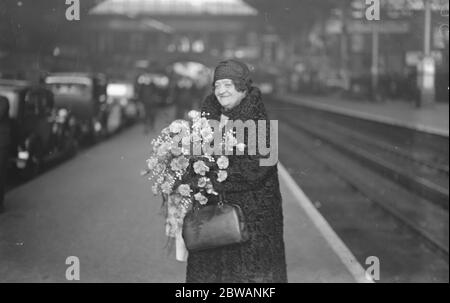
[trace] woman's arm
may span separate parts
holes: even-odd
[[[214,186],[217,191],[233,192],[250,191],[255,189],[264,185],[265,180],[271,175],[276,173],[276,164],[271,166],[260,166],[260,160],[269,156],[262,156],[258,149],[255,155],[248,155],[247,147],[244,155],[229,156],[230,164],[227,170],[228,176],[226,180],[222,182],[214,181]],[[258,125],[258,120],[266,120],[266,131],[265,142],[270,142],[270,122],[268,119],[263,103],[259,100],[252,100],[249,105],[242,113],[241,119],[249,120],[250,119],[255,121],[255,125]],[[247,131],[243,143],[248,144]],[[256,139],[259,140],[258,129],[256,131]]]

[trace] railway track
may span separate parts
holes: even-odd
[[[393,188],[390,192],[390,196],[385,194],[379,195],[380,188],[373,188],[364,180],[364,176],[351,176],[345,167],[339,167],[339,163],[332,163],[332,159],[328,159],[328,165],[359,190],[419,236],[428,244],[438,251],[448,260],[449,249],[448,238],[448,151],[445,155],[445,138],[438,138],[439,142],[431,140],[417,140],[424,134],[412,134],[413,140],[403,137],[398,141],[399,134],[391,130],[389,134],[378,133],[375,126],[368,127],[365,121],[351,121],[349,117],[343,117],[341,121],[336,113],[326,113],[299,105],[295,111],[296,115],[291,115],[293,104],[284,104],[277,100],[278,106],[291,110],[279,110],[275,116],[282,123],[296,131],[305,134],[314,140],[320,140],[349,158],[389,181],[396,186],[400,185],[403,189]],[[381,130],[386,132],[386,126],[382,125]],[[391,185],[385,184],[383,190]],[[399,132],[411,132],[400,129]]]
[[[361,121],[355,117],[355,122],[348,121],[349,117],[343,117],[343,122],[339,120],[338,114],[324,112],[302,106],[296,120],[286,118],[286,122],[332,145],[336,148],[371,168],[431,202],[437,204],[448,211],[449,195],[448,184],[449,180],[448,169],[448,138],[435,136],[434,139],[442,142],[438,148],[436,143],[432,144],[421,138],[422,134],[415,134],[408,130],[410,139],[404,138],[402,143],[399,139],[393,144],[389,137],[396,138],[395,129],[399,129],[398,125],[387,131],[385,124],[378,132],[375,125],[369,129],[361,127]],[[383,135],[387,137],[384,141]],[[364,122],[362,124],[373,122]]]

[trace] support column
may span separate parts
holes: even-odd
[[[424,21],[424,50],[423,57],[420,63],[418,68],[419,78],[419,87],[421,91],[420,98],[420,102],[416,105],[419,107],[427,105],[433,104],[435,100],[435,64],[434,59],[431,55],[431,4],[430,0],[425,0]]]
[[[379,70],[378,66],[379,58],[379,32],[377,26],[379,24],[373,24],[372,27],[372,53],[371,74],[371,96],[375,101],[376,99],[377,94],[378,96],[378,86]]]

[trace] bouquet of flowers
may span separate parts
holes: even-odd
[[[226,180],[228,175],[227,170],[229,163],[228,157],[224,155],[216,155],[206,152],[206,146],[211,147],[214,137],[214,131],[205,116],[196,111],[190,111],[188,115],[191,120],[175,120],[167,127],[162,130],[160,135],[151,141],[151,153],[147,161],[147,167],[144,172],[153,182],[152,190],[155,195],[161,194],[163,198],[163,207],[166,218],[166,235],[170,238],[182,241],[181,234],[184,216],[194,204],[207,205],[209,195],[219,195],[213,185]],[[241,148],[234,136],[234,132],[230,131],[221,136],[221,150],[229,150],[235,147]]]

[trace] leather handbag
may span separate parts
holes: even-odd
[[[238,205],[234,204],[223,203],[221,197],[221,201],[215,205],[209,205],[203,206],[197,209],[193,209],[187,213],[184,219],[182,233],[185,244],[188,251],[197,251],[235,244],[242,243],[249,239],[248,231],[245,222],[242,210]]]

